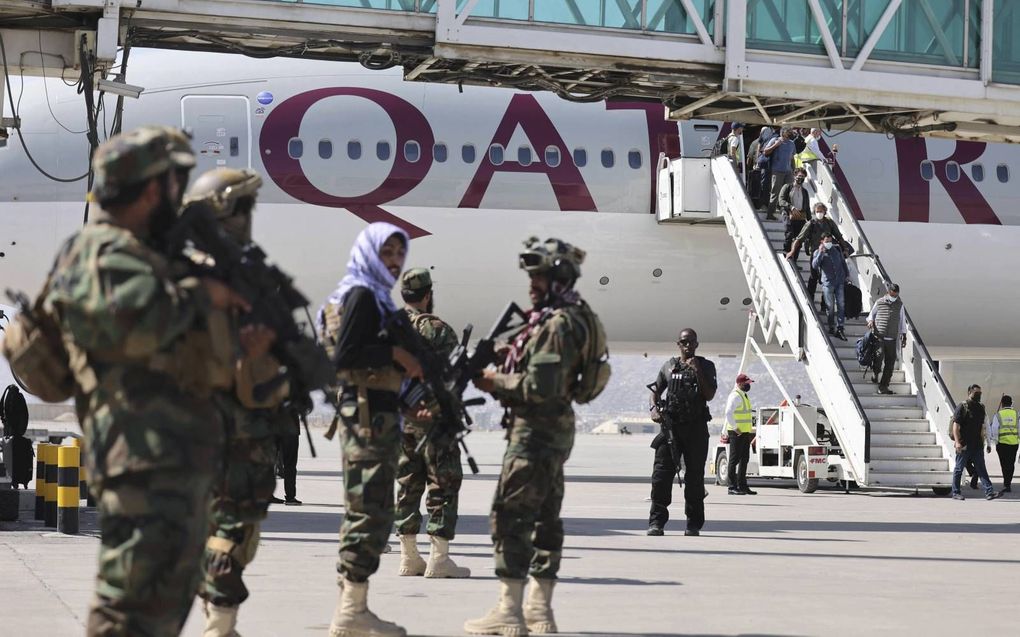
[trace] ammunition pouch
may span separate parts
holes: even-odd
[[[280,364],[271,354],[254,359],[243,358],[237,362],[235,369],[236,394],[238,399],[245,408],[252,409],[271,409],[283,403],[290,393],[289,383],[281,379]],[[261,386],[273,387],[261,400],[256,397],[257,389]],[[282,381],[274,384],[278,380]]]
[[[395,393],[400,392],[403,381],[403,374],[394,367],[390,366],[383,368],[346,369],[337,372],[337,379],[346,386],[357,387],[357,413],[359,424],[364,430],[368,430],[370,424],[369,417],[369,411],[368,390],[388,391]]]
[[[31,311],[22,310],[6,328],[1,351],[9,362],[11,369],[27,391],[47,402],[63,402],[72,396],[74,389],[74,377],[70,367],[69,354],[60,335],[60,330],[51,316],[43,310],[37,302]]]

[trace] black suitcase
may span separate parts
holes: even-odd
[[[846,319],[855,319],[859,317],[863,310],[862,293],[860,289],[850,282],[846,282],[844,292],[845,296],[844,300],[845,316]]]
[[[759,169],[752,169],[748,178],[748,196],[752,201],[757,202],[760,197],[761,191],[761,185],[762,171]]]

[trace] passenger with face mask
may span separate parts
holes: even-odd
[[[887,287],[887,295],[879,299],[873,306],[867,320],[868,328],[873,330],[881,340],[882,348],[882,356],[876,358],[873,377],[873,381],[878,380],[878,373],[882,374],[878,390],[881,394],[892,394],[889,385],[896,362],[898,350],[906,345],[906,317],[903,302],[899,297],[900,289],[898,284],[890,283]],[[899,348],[895,345],[899,340]]]
[[[968,399],[957,407],[952,419],[951,431],[956,453],[952,487],[952,499],[957,500],[964,500],[961,490],[961,480],[964,467],[971,461],[975,467],[975,474],[981,481],[987,500],[993,500],[1001,495],[995,492],[987,472],[983,453],[984,439],[985,408],[981,403],[982,388],[975,384],[968,387]]]
[[[809,206],[809,195],[804,185],[806,181],[807,173],[803,168],[798,168],[794,174],[794,183],[783,186],[779,196],[779,205],[786,223],[784,247],[784,251],[788,253],[792,250],[794,239],[799,235],[807,221],[807,214]],[[796,263],[799,253],[799,246],[792,259],[795,267],[800,269]]]
[[[725,429],[728,442],[728,495],[758,495],[748,487],[746,472],[750,454],[751,443],[754,437],[753,409],[748,394],[754,381],[742,372],[737,376],[735,385],[727,400],[725,415]]]
[[[827,306],[827,315],[828,333],[844,341],[848,340],[844,334],[845,312],[845,286],[850,273],[842,252],[834,242],[833,237],[829,234],[824,234],[818,248],[813,254],[811,262],[812,269],[820,272],[823,286],[823,297]]]
[[[840,247],[845,257],[852,253],[852,249],[843,238],[835,221],[827,215],[827,206],[821,202],[816,202],[813,208],[813,217],[803,227],[786,256],[790,260],[795,260],[801,246],[805,247],[807,253],[813,255],[821,241],[822,237],[827,234],[832,237],[835,245]],[[820,274],[819,270],[812,266],[807,288],[809,298],[814,301]],[[823,300],[823,310],[825,305]]]

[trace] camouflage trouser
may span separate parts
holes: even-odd
[[[490,515],[490,529],[493,541],[497,576],[501,578],[524,579],[529,573],[537,578],[555,579],[560,566],[564,534],[560,511],[564,494],[564,478],[563,467],[568,457],[567,453],[553,450],[531,451],[524,452],[507,449]]]
[[[179,634],[187,617],[201,580],[201,555],[208,531],[208,496],[215,476],[190,468],[186,470],[156,470],[108,478],[97,495],[102,538],[100,547],[96,594],[91,606],[87,629],[88,636],[175,636]]]
[[[385,547],[393,525],[394,513],[394,488],[400,440],[400,416],[396,413],[378,412],[370,415],[370,424],[366,429],[360,426],[357,418],[343,418],[342,452],[345,495],[345,514],[340,530],[338,572],[350,581],[363,582],[378,569],[380,556]]]
[[[274,465],[276,452],[275,436],[235,440],[230,442],[222,481],[215,487],[211,509],[211,533],[206,546],[204,562],[204,581],[200,596],[214,604],[224,606],[236,606],[246,600],[249,593],[242,580],[243,570],[254,558],[258,546],[260,521],[265,518],[269,503],[275,489]]]
[[[397,473],[398,489],[396,511],[396,526],[398,535],[416,534],[420,531],[422,519],[420,504],[422,496],[427,490],[426,508],[429,516],[427,533],[450,540],[454,538],[457,519],[458,497],[463,478],[460,450],[455,441],[451,444],[437,445],[430,442],[425,444],[420,452],[415,450],[426,433],[416,430],[404,430],[401,441],[401,452]]]

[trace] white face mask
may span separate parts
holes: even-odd
[[[815,218],[818,220],[822,220],[826,217],[824,212],[818,212],[816,213],[815,214]]]
[[[832,249],[833,245],[833,243],[831,242],[826,242],[823,244],[826,250]]]

